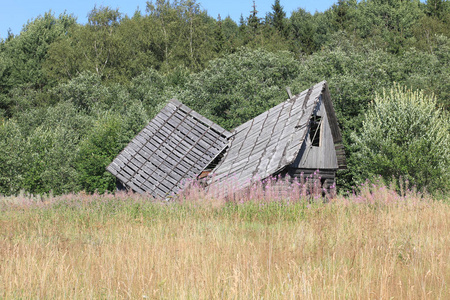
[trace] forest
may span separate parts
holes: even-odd
[[[258,18],[257,1],[237,23],[229,17],[208,15],[195,0],[158,0],[146,2],[146,9],[128,17],[115,8],[101,6],[91,9],[87,24],[80,24],[70,12],[55,16],[51,11],[29,21],[17,35],[10,33],[0,43],[0,195],[14,195],[22,191],[35,194],[53,193],[57,195],[74,192],[101,193],[115,190],[115,178],[104,169],[128,143],[170,99],[175,98],[229,130],[287,99],[286,86],[297,94],[322,80],[327,80],[344,141],[349,169],[338,172],[338,188],[344,192],[380,174],[387,182],[401,177],[410,186],[436,193],[448,193],[450,184],[450,2],[442,0],[340,0],[325,11],[312,13],[299,8],[288,17],[280,0],[275,0],[270,11],[262,18]]]

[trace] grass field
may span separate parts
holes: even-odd
[[[137,195],[69,195],[58,197],[0,197],[0,299],[7,299],[288,299],[450,299],[450,204],[446,201],[437,201],[413,192],[407,192],[401,197],[387,188],[363,189],[361,194],[335,198],[325,204],[303,200],[295,201],[271,201],[264,199],[232,202],[192,199],[184,202],[168,203],[154,202]]]

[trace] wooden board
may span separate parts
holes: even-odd
[[[310,89],[278,105],[236,128],[234,135],[230,140],[230,147],[223,159],[212,172],[214,175],[210,181],[211,185],[223,184],[231,180],[236,180],[244,187],[252,183],[252,178],[263,179],[293,162],[299,151],[306,135],[307,125],[314,108],[319,101],[325,82],[321,82]]]
[[[124,149],[106,169],[116,177],[126,186],[140,193],[148,193],[156,198],[178,192],[184,180],[194,178],[204,170],[207,166],[228,144],[228,139],[232,134],[224,129],[175,100],[171,100],[155,117]]]

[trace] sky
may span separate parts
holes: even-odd
[[[9,28],[15,35],[19,34],[23,26],[29,21],[51,10],[57,16],[65,11],[69,14],[73,14],[77,18],[77,22],[83,24],[87,23],[87,15],[94,7],[107,6],[114,9],[118,8],[120,12],[131,17],[138,8],[145,14],[146,0],[48,0],[0,0],[1,5],[0,16],[0,39],[5,39]],[[203,10],[207,11],[209,16],[216,18],[220,14],[222,18],[229,16],[238,23],[241,14],[246,18],[252,9],[253,0],[197,0]],[[304,0],[300,1],[290,0],[279,0],[289,18],[292,11],[302,8],[312,13],[316,11],[322,12],[330,7],[338,0]],[[270,11],[274,0],[256,0],[256,7],[259,17],[263,17]]]

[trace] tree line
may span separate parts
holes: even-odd
[[[275,0],[271,11],[259,19],[255,2],[249,14],[236,23],[229,17],[209,16],[195,0],[170,1],[158,0],[147,2],[145,11],[136,11],[133,16],[127,16],[110,7],[95,7],[89,14],[87,25],[79,24],[71,14],[55,15],[49,12],[27,23],[18,35],[9,34],[7,38],[0,41],[0,194],[16,194],[22,189],[32,193],[65,193],[83,190],[88,192],[114,190],[114,178],[105,171],[105,167],[170,98],[176,98],[227,129],[231,129],[284,100],[286,96],[285,87],[289,85],[294,92],[299,92],[324,79],[328,81],[333,101],[343,133],[350,168],[339,175],[339,186],[349,188],[369,176],[382,173],[389,180],[389,176],[404,176],[421,187],[443,190],[448,182],[448,150],[430,173],[419,175],[439,177],[439,184],[421,181],[417,172],[408,169],[408,158],[399,164],[404,167],[384,173],[366,161],[362,167],[361,153],[370,153],[360,144],[368,118],[374,118],[372,101],[398,84],[412,90],[421,90],[422,97],[436,99],[430,102],[445,115],[450,107],[450,6],[448,1],[430,0],[426,2],[393,0],[339,1],[324,12],[310,13],[298,8],[288,19],[279,0]],[[440,139],[448,143],[448,127],[439,126],[447,135]]]

